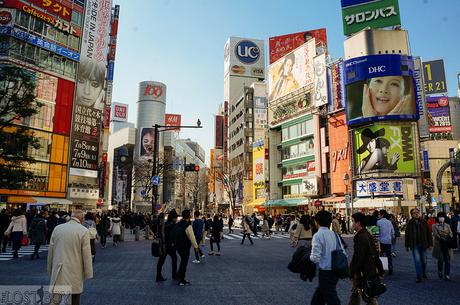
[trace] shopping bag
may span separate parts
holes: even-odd
[[[21,246],[27,246],[29,244],[29,240],[27,236],[25,235],[24,235],[21,240]]]
[[[381,260],[383,268],[386,272],[387,271],[389,270],[388,257],[380,257],[380,262]]]

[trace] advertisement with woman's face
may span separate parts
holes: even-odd
[[[418,120],[419,116],[417,109],[418,102],[420,102],[420,95],[415,92],[415,83],[413,75],[413,62],[412,57],[396,55],[374,55],[349,60],[345,61],[345,77],[348,125],[352,125],[375,121],[390,120]]]
[[[140,138],[140,157],[142,158],[149,159],[153,157],[154,145],[155,138],[154,137],[154,128],[142,128]]]
[[[103,62],[98,62],[88,59],[82,59],[78,70],[76,94],[76,100],[77,104],[97,109],[102,110],[104,106],[103,99],[105,91],[104,90],[105,71],[106,72],[105,66]]]

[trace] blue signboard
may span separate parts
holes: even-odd
[[[107,80],[109,81],[113,81],[114,69],[114,61],[109,61],[108,65],[107,74]]]
[[[363,4],[369,2],[376,1],[374,0],[341,0],[341,4],[342,8],[356,5]]]
[[[429,166],[429,162],[428,151],[424,150],[423,153],[423,169],[425,172],[429,172],[430,171]]]
[[[157,185],[156,186],[160,185],[160,176],[156,175],[157,176],[153,176],[151,180],[153,185]]]
[[[385,121],[394,120],[398,121],[419,120],[418,104],[421,103],[421,95],[417,94],[414,67],[414,61],[413,57],[394,54],[390,55],[372,55],[349,59],[344,62],[344,76],[347,116],[347,125],[355,125],[378,121]]]
[[[18,39],[22,40],[39,47],[43,48],[52,52],[58,54],[75,61],[80,61],[80,54],[58,45],[21,30],[14,28],[10,35]]]
[[[11,33],[11,27],[9,26],[0,26],[0,35],[10,35]]]

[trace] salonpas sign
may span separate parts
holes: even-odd
[[[365,3],[344,7],[342,7],[344,34],[348,36],[361,30],[368,27],[373,28],[381,28],[399,25],[401,24],[398,0],[378,0],[374,1],[368,1]]]

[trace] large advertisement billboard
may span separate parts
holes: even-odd
[[[342,1],[342,14],[344,34],[348,36],[353,34],[365,28],[370,28],[374,29],[400,25],[401,23],[398,0],[378,0],[374,1],[344,1],[347,3],[345,8]],[[351,2],[355,5],[350,5]]]
[[[154,132],[154,128],[150,127],[146,128],[141,129],[139,145],[140,148],[139,157],[143,159],[151,159],[153,158],[153,154],[155,141]]]
[[[448,133],[452,132],[452,128],[450,116],[449,101],[448,97],[442,96],[436,97],[427,97],[426,99],[427,117],[428,115],[429,131],[431,133]]]
[[[273,37],[269,37],[269,64],[273,63],[282,57],[291,52],[302,45],[314,37],[316,44],[316,55],[324,53],[327,49],[327,42],[326,29],[324,28],[289,34]]]
[[[416,85],[414,77],[414,61],[411,56],[393,55],[371,55],[351,59],[344,61],[347,110],[347,115],[348,125],[353,125],[377,121],[400,120],[418,120],[419,116],[418,107],[418,103],[421,103],[421,96],[415,91]]]
[[[252,151],[253,157],[253,199],[254,201],[266,198],[265,197],[265,173],[264,168],[265,156],[264,141],[259,141],[253,145],[253,153]]]
[[[353,133],[355,164],[355,171],[357,175],[377,173],[386,173],[390,175],[409,174],[416,174],[416,140],[414,137],[414,129],[411,123],[388,124],[384,123],[377,123],[370,126],[356,128]]]
[[[344,111],[331,115],[328,120],[329,146],[329,154],[331,185],[331,193],[345,193],[347,190],[343,179],[346,172],[351,177],[350,168],[350,158],[351,154],[350,152],[351,148],[348,139],[348,129],[346,123],[346,117]]]
[[[265,63],[264,40],[258,40],[234,37],[230,37],[227,41],[224,48],[224,77],[228,74],[236,76],[240,76],[253,77],[263,79],[265,78]]]
[[[179,114],[165,114],[165,126],[172,127],[178,127],[170,130],[179,131],[180,131],[181,121],[181,115]]]
[[[73,120],[72,148],[71,153],[71,168],[70,173],[74,175],[97,177],[97,170],[98,164],[100,135],[103,115],[102,113],[105,107],[104,100],[105,93],[104,90],[106,71],[108,47],[110,18],[111,18],[111,0],[87,0],[82,38],[80,61],[78,71]]]
[[[428,61],[422,63],[423,67],[423,71],[425,86],[425,95],[433,95],[445,93],[447,92],[447,87],[445,74],[444,63],[442,59],[438,60]]]
[[[308,85],[313,84],[314,78],[314,74],[313,59],[316,55],[314,38],[309,40],[309,41],[269,66],[269,100],[272,101]]]

